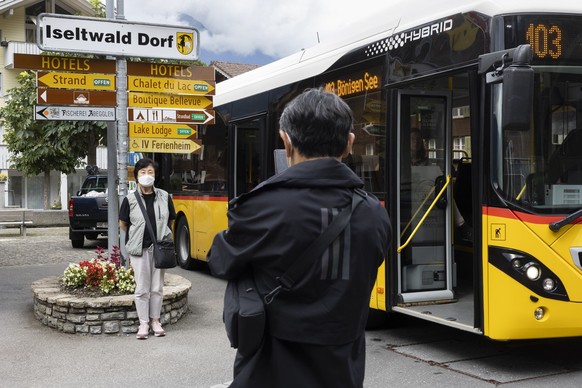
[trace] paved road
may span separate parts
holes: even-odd
[[[61,275],[68,263],[93,258],[96,245],[106,246],[106,240],[92,242],[83,249],[71,249],[66,228],[30,229],[26,237],[19,237],[17,230],[0,229],[0,345],[0,387],[121,387],[142,385],[205,388],[230,380],[234,351],[230,349],[221,322],[222,301],[224,282],[204,272],[185,271],[178,268],[170,270],[190,280],[193,286],[189,296],[189,312],[177,324],[166,327],[168,335],[162,339],[153,337],[145,341],[138,341],[132,336],[83,336],[60,333],[41,325],[33,316],[30,283],[43,277]],[[468,333],[408,318],[401,318],[393,328],[367,332],[367,369],[365,387],[504,387],[580,387],[582,379],[582,339],[499,343]]]

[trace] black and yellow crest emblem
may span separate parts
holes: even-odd
[[[185,32],[176,32],[177,49],[181,54],[186,55],[190,54],[194,48],[194,34]]]

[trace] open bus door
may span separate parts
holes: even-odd
[[[230,125],[230,135],[232,140],[231,168],[229,191],[229,200],[253,189],[264,177],[264,172],[262,166],[265,166],[264,138],[266,123],[266,116],[262,115],[236,122]]]
[[[440,93],[430,92],[424,93],[400,91],[398,99],[398,155],[394,160],[399,163],[398,170],[397,212],[395,225],[399,237],[397,259],[398,297],[397,306],[403,307],[429,303],[441,303],[454,300],[453,290],[455,275],[452,247],[452,207],[450,186],[451,168],[451,114],[451,98],[448,92]]]

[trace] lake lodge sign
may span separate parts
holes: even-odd
[[[89,46],[92,54],[102,54],[116,56],[146,57],[185,60],[194,60],[198,58],[199,50],[199,33],[194,28],[130,22],[118,20],[82,17],[56,14],[48,14],[44,13],[37,16],[37,27],[38,45],[41,50],[86,53]]]

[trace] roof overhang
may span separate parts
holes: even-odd
[[[56,4],[63,8],[67,10],[72,14],[78,14],[86,16],[94,16],[94,11],[93,7],[89,1],[85,0],[54,0]],[[34,4],[44,2],[44,0],[0,0],[0,14],[7,12],[11,9],[14,9],[23,7],[27,7]]]

